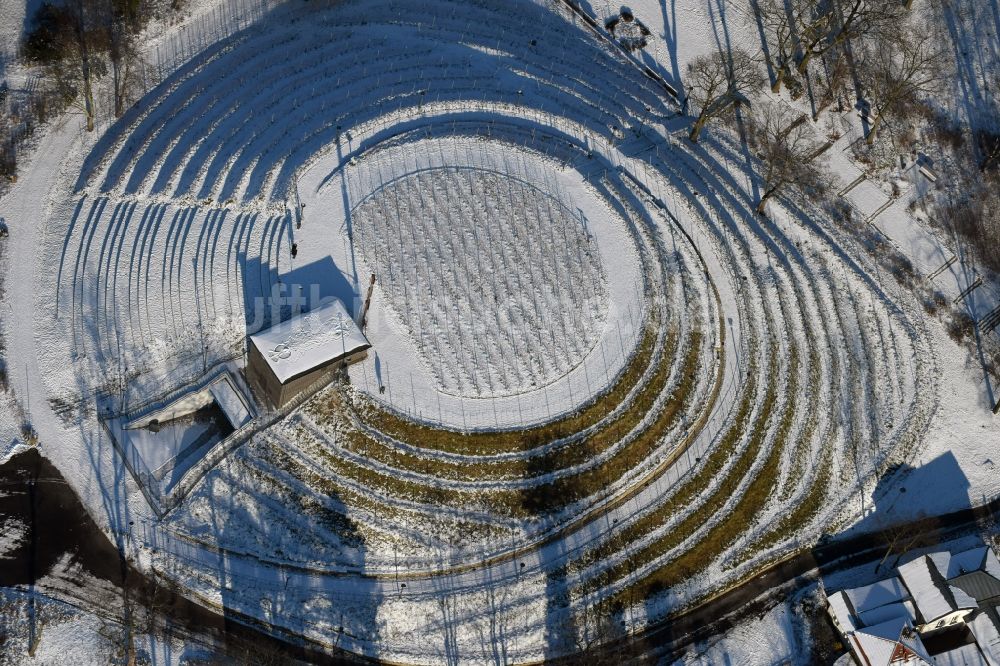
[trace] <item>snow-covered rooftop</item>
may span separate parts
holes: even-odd
[[[252,420],[252,416],[243,398],[239,395],[228,377],[223,377],[209,385],[210,393],[233,427],[238,430],[247,424]]]
[[[850,637],[854,644],[854,649],[863,656],[867,663],[876,666],[892,664],[902,664],[909,665],[934,663],[928,654],[919,636],[907,619],[899,617],[874,626],[865,628],[854,633]]]
[[[830,612],[833,616],[836,622],[844,632],[849,632],[854,630],[857,626],[849,601],[846,595],[842,590],[828,596],[828,601]]]
[[[860,613],[858,618],[861,622],[863,626],[868,626],[877,625],[890,620],[901,617],[908,619],[912,623],[916,623],[916,614],[912,601],[908,600],[888,604]]]
[[[987,613],[977,613],[968,626],[987,662],[992,666],[1000,666],[1000,632]]]
[[[850,600],[855,610],[859,614],[887,604],[898,602],[909,597],[910,595],[900,579],[896,576],[865,586],[843,591]]]
[[[307,313],[301,314],[261,332],[250,336],[251,343],[256,347],[278,379],[282,383],[335,359],[371,346],[340,300],[334,300]]]
[[[990,547],[982,546],[953,554],[947,552],[935,553],[930,555],[943,575],[950,580],[962,575],[977,571],[983,571],[1000,580],[1000,562]]]
[[[899,574],[913,598],[917,609],[925,623],[947,615],[960,608],[977,608],[976,602],[963,592],[947,584],[934,566],[932,571],[932,560],[926,556],[921,556],[903,565],[898,568]]]

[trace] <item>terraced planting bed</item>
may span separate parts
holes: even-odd
[[[171,72],[126,115],[79,148],[72,187],[58,189],[42,228],[35,328],[48,349],[41,363],[50,399],[73,404],[109,394],[120,411],[197,379],[223,361],[241,365],[245,335],[290,317],[296,304],[340,298],[372,344],[368,357],[310,388],[280,410],[255,397],[259,414],[243,442],[192,481],[190,493],[166,514],[141,518],[149,561],[179,589],[320,645],[411,663],[488,660],[481,635],[503,624],[511,662],[559,656],[581,641],[594,607],[638,630],[816,541],[827,528],[853,521],[852,489],[906,458],[927,427],[934,403],[933,365],[920,312],[880,287],[876,260],[811,204],[783,201],[776,221],[754,215],[755,194],[738,184],[727,165],[747,164],[737,139],[711,129],[697,146],[671,133],[679,103],[627,56],[581,26],[563,5],[539,2],[430,0],[366,0],[351,3],[285,4]],[[97,415],[81,411],[63,420],[99,447],[104,442]]]

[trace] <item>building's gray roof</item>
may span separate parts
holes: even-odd
[[[973,571],[953,578],[949,581],[950,585],[958,588],[979,602],[998,597],[1000,597],[1000,580],[983,571]]]
[[[938,570],[932,559],[924,554],[898,568],[898,572],[914,601],[916,608],[924,623],[930,623],[959,609],[975,609],[978,605],[976,601],[960,590],[951,587]]]
[[[982,546],[954,554],[944,553],[936,553],[932,555],[939,571],[948,578],[949,583],[965,592],[979,602],[996,597],[1000,597],[1000,563],[992,549],[987,546]]]
[[[866,586],[844,590],[856,613],[861,613],[884,605],[901,601],[911,596],[899,578],[894,576],[889,578]]]

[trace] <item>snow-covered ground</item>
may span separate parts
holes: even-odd
[[[730,0],[708,0],[704,2],[687,2],[683,0],[637,0],[624,4],[603,0],[583,0],[582,5],[603,24],[620,14],[622,8],[627,7],[652,33],[648,46],[637,54],[639,60],[661,74],[678,92],[682,99],[685,95],[684,82],[688,64],[697,57],[721,51],[727,52],[734,49],[743,49],[755,54],[761,48],[756,24],[749,3]]]
[[[101,616],[88,610],[38,594],[0,588],[0,633],[4,638],[0,660],[5,666],[46,666],[59,663],[88,664],[122,663],[124,659],[125,628],[115,622],[113,618]],[[166,639],[140,633],[133,637],[138,663],[160,664],[166,666],[188,663],[193,659],[213,657],[210,651],[195,646],[187,647],[183,641]]]
[[[813,619],[814,607],[804,610],[799,599],[780,601],[760,616],[747,619],[707,643],[691,646],[683,657],[674,662],[674,666],[709,666],[717,664],[730,664],[734,666],[750,666],[805,665],[815,663],[811,651],[808,623]]]
[[[867,223],[850,234],[807,201],[787,198],[765,219],[753,215],[756,176],[733,136],[709,129],[699,147],[685,143],[676,104],[629,59],[586,30],[572,13],[550,3],[471,2],[368,1],[322,5],[196,4],[185,29],[166,33],[148,48],[159,83],[122,118],[88,136],[74,114],[50,128],[0,209],[12,232],[4,246],[4,336],[13,392],[39,434],[42,451],[61,469],[106,531],[132,534],[137,565],[160,573],[209,606],[230,608],[325,644],[405,662],[521,661],[563,654],[593,639],[586,609],[600,607],[633,630],[831,531],[877,528],[895,520],[960,508],[1000,492],[991,456],[999,433],[979,366],[925,311],[918,296],[886,273]],[[349,385],[328,387],[257,433],[205,475],[184,502],[160,520],[124,469],[95,410],[95,396],[122,413],[146,405],[243,352],[242,336],[287,314],[273,298],[339,296],[357,313],[373,272],[377,276],[367,329],[375,352],[350,370]],[[676,87],[689,59],[723,44],[755,48],[756,27],[735,3],[640,3],[630,7],[656,38],[640,55]],[[692,659],[776,662],[801,652],[789,611],[781,607]],[[900,250],[939,241],[901,216],[880,187],[866,179],[845,195]],[[0,415],[0,445],[18,438],[14,407]],[[844,188],[856,179],[844,145],[835,144]],[[918,275],[934,267],[933,247],[913,258]],[[619,11],[605,2],[588,8],[603,19]],[[535,425],[518,437],[485,431]],[[447,434],[411,422],[445,424]]]
[[[25,30],[25,24],[42,3],[34,0],[27,0],[23,2],[8,2],[0,3],[0,46],[0,62],[5,62],[16,57],[18,50],[18,45]]]

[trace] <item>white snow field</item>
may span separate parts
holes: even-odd
[[[880,269],[868,239],[846,233],[817,207],[789,195],[768,220],[754,215],[757,179],[739,144],[711,129],[698,147],[681,140],[687,122],[664,87],[558,3],[502,0],[360,0],[282,4],[254,14],[228,2],[207,24],[226,24],[226,12],[255,15],[243,30],[198,32],[157,52],[158,84],[115,124],[87,136],[72,115],[48,133],[3,206],[10,234],[4,334],[18,394],[47,454],[109,532],[129,532],[133,560],[208,606],[231,609],[323,645],[405,663],[521,662],[568,654],[596,640],[637,629],[827,534],[855,525],[885,499],[907,464],[916,467],[959,439],[995,433],[963,355],[925,315],[919,301]],[[373,353],[332,384],[315,388],[280,412],[259,408],[242,446],[192,467],[183,481],[190,492],[164,514],[148,504],[102,422],[153,408],[223,366],[240,366],[246,336],[326,297],[338,296],[358,318],[373,273],[376,277],[366,330]],[[955,508],[999,484],[976,467],[981,449],[970,445],[954,464],[969,480],[953,495],[947,474],[927,479],[939,497],[911,494],[893,516]],[[164,52],[184,48],[176,68]]]

